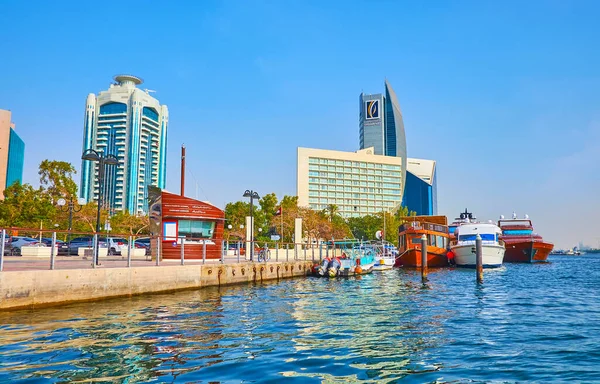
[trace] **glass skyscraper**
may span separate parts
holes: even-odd
[[[168,116],[168,108],[150,95],[151,90],[142,90],[136,87],[142,83],[142,79],[129,75],[119,75],[114,77],[115,83],[111,84],[108,90],[100,92],[97,96],[89,93],[86,102],[83,141],[83,150],[93,149],[106,155],[115,155],[120,163],[116,166],[107,166],[103,192],[104,206],[111,210],[126,210],[133,214],[147,212],[147,202],[148,186],[152,185],[164,189],[166,178],[166,155]],[[98,173],[98,163],[82,161],[80,196],[88,201],[97,201],[99,192]]]
[[[359,129],[360,149],[374,147],[374,155],[381,155],[401,158],[401,185],[400,200],[401,200],[406,178],[407,160],[406,141],[402,114],[396,94],[387,80],[385,82],[385,92],[382,94],[367,94],[361,93],[359,99]]]
[[[8,110],[0,110],[0,198],[3,198],[3,193],[6,187],[10,186],[16,182],[22,183],[25,145],[24,142],[15,131],[15,126],[11,120],[12,113]]]
[[[437,215],[437,189],[436,162],[432,160],[415,159],[409,158],[408,160],[406,181],[402,205],[413,211],[418,215]]]
[[[18,135],[13,128],[10,129],[9,142],[8,155],[6,179],[6,186],[10,186],[16,182],[22,183],[24,160],[25,145],[23,140]]]

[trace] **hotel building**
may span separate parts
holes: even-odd
[[[159,101],[150,95],[151,90],[143,90],[136,87],[142,83],[142,79],[129,75],[119,75],[114,77],[115,83],[111,84],[108,90],[96,94],[89,94],[86,101],[83,140],[83,150],[93,149],[106,155],[115,155],[119,161],[118,165],[106,167],[103,195],[104,206],[111,210],[126,210],[134,214],[147,212],[147,202],[148,186],[152,185],[163,189],[165,185],[167,132],[168,122],[168,110],[166,105],[160,105]],[[80,196],[87,201],[97,201],[99,192],[98,173],[98,163],[83,160],[82,164]]]
[[[17,182],[22,183],[25,144],[15,131],[15,126],[11,121],[11,111],[0,109],[0,199],[4,199],[4,190],[9,186]]]
[[[358,217],[370,214],[375,214],[384,210],[391,211],[401,203],[403,188],[403,170],[402,163],[406,160],[400,157],[384,156],[375,154],[374,148],[370,147],[354,152],[349,152],[304,148],[298,148],[297,159],[297,187],[298,205],[317,210],[325,209],[328,205],[333,204],[337,206],[342,217]]]

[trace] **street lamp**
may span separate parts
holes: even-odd
[[[86,202],[84,198],[80,198],[75,201],[73,200],[73,196],[70,197],[68,202],[63,198],[58,199],[57,204],[63,212],[69,212],[68,225],[68,231],[69,231],[67,239],[67,243],[69,245],[72,228],[73,212],[78,212],[82,209]]]
[[[253,212],[253,203],[254,199],[258,199],[260,198],[257,192],[255,191],[250,190],[246,190],[243,195],[243,197],[249,197],[250,199],[250,219],[251,223],[250,232],[251,247],[250,252],[250,260],[253,261],[254,247],[253,241],[254,239],[253,232],[254,234]]]
[[[101,152],[91,149],[86,149],[82,155],[81,159],[100,163],[99,164],[98,175],[99,192],[97,201],[98,205],[96,223],[96,228],[97,240],[96,249],[94,257],[96,266],[99,264],[99,244],[100,222],[100,216],[103,196],[105,169],[105,165],[117,165],[118,161],[117,157],[113,155],[105,155]]]

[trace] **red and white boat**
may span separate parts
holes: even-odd
[[[501,239],[505,242],[506,249],[504,259],[505,262],[515,262],[526,263],[545,262],[547,258],[554,246],[552,243],[545,242],[541,236],[534,232],[532,222],[526,214],[524,219],[518,219],[516,214],[513,213],[513,219],[504,219],[502,215],[498,224],[502,231]]]

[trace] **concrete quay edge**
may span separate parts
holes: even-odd
[[[94,301],[112,298],[155,293],[162,293],[215,286],[220,286],[306,276],[310,273],[313,261],[298,261],[258,263],[183,265],[148,267],[44,270],[12,271],[0,272],[0,310],[28,309],[60,305],[77,302]]]

